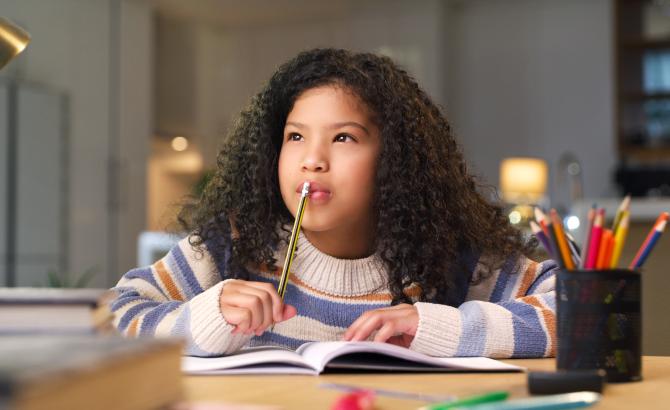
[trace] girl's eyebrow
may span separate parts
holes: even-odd
[[[363,125],[353,121],[347,121],[343,122],[334,123],[328,127],[332,129],[337,129],[349,126],[355,127],[360,129],[366,133],[366,134],[370,135],[369,130]],[[310,128],[304,124],[300,123],[290,121],[292,122],[286,122],[286,126],[291,125],[301,129]]]

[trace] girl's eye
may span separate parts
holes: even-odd
[[[303,137],[299,134],[295,133],[289,133],[287,137],[287,141],[301,141]]]
[[[355,138],[352,136],[348,134],[338,134],[334,139],[335,142],[347,142],[348,140],[353,141],[355,141]]]

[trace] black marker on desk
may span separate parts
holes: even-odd
[[[603,370],[595,369],[597,370],[560,370],[553,372],[532,371],[528,373],[528,389],[530,394],[555,394],[586,391],[601,393],[603,390],[606,374]]]

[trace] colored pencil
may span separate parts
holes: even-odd
[[[664,230],[670,215],[667,211],[660,215],[655,224],[642,245],[629,267],[631,269],[638,269],[643,265]]]
[[[551,209],[550,214],[550,219],[552,223],[558,246],[557,255],[560,251],[560,254],[563,258],[566,269],[574,271],[575,267],[564,232],[561,219],[558,213],[555,209]]]
[[[626,195],[622,201],[618,208],[613,222],[612,230],[616,235],[616,230],[617,230],[622,218],[624,210],[625,211],[629,211],[630,204],[631,200],[631,196],[630,195]]]
[[[548,219],[544,213],[539,207],[535,207],[534,210],[535,217],[537,222],[548,238],[550,235],[550,233],[547,226],[548,224]]]
[[[596,207],[597,205],[594,203],[588,213],[588,223],[585,230],[584,235],[584,239],[582,243],[581,259],[579,265],[580,270],[585,268],[589,246],[591,238],[591,233],[596,213],[597,212]]]
[[[596,265],[596,269],[604,269],[609,268],[609,264],[611,259],[611,246],[613,235],[611,229],[604,229],[602,235],[600,243]],[[607,258],[608,251],[610,255],[610,259]]]
[[[602,208],[597,211],[594,221],[591,234],[591,238],[589,242],[589,246],[587,254],[587,260],[585,266],[586,269],[594,269],[596,265],[599,248],[602,235],[605,212],[604,208]]]
[[[618,264],[628,231],[630,215],[630,213],[627,209],[623,214],[623,215],[615,233],[615,243],[610,264],[610,268],[616,268]]]
[[[554,252],[549,241],[549,240],[544,232],[540,227],[535,221],[530,221],[530,226],[533,233],[538,239],[540,241],[550,257],[555,259]]]
[[[574,263],[576,267],[581,263],[580,248],[573,236],[568,232],[564,230],[567,241],[568,246]]]
[[[557,263],[558,263],[559,267],[563,269],[566,268],[566,264],[560,252],[558,243],[554,228],[553,227],[553,223],[550,221],[548,221],[546,226],[549,233],[548,237],[551,249],[554,251],[552,256]]]

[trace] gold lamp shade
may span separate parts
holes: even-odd
[[[0,69],[1,69],[18,54],[22,52],[30,41],[30,34],[6,18],[0,17]]]

